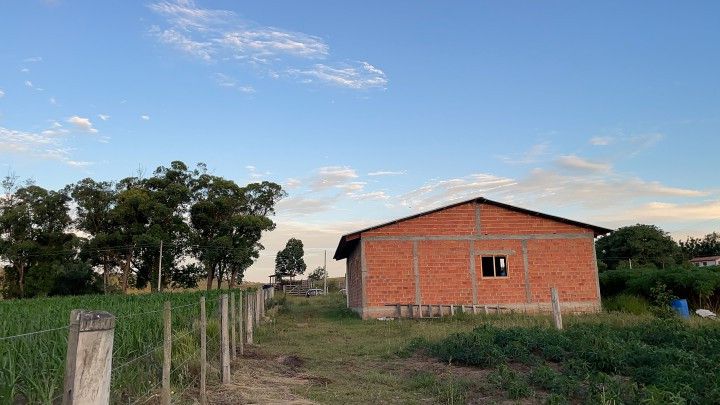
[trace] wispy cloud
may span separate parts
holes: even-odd
[[[110,115],[104,114],[98,114],[98,119],[99,117],[102,121],[106,121],[110,119]]]
[[[358,176],[355,170],[349,167],[343,166],[328,166],[319,168],[317,172],[310,181],[310,189],[316,191],[336,187],[344,185],[358,177]]]
[[[609,145],[615,141],[614,137],[608,136],[599,136],[595,137],[592,137],[589,141],[590,144],[594,146],[605,146]]]
[[[141,120],[145,121],[149,121],[150,120],[150,116],[148,115],[142,115],[140,116]]]
[[[23,62],[29,63],[33,63],[42,62],[43,60],[43,58],[39,56],[34,56],[36,57],[31,57],[24,59],[23,58]]]
[[[516,154],[499,156],[500,160],[506,163],[513,164],[532,164],[540,161],[547,157],[549,148],[549,142],[542,142],[532,146],[530,149],[524,152]]]
[[[211,61],[213,58],[213,54],[215,51],[212,43],[193,40],[188,36],[174,29],[168,29],[162,30],[157,27],[151,28],[151,33],[155,34],[160,42],[173,47],[197,58],[207,61]]]
[[[561,155],[556,161],[562,168],[572,170],[592,172],[608,172],[612,167],[610,163],[589,160],[575,155]]]
[[[287,71],[292,75],[306,78],[305,82],[311,82],[316,80],[322,83],[359,90],[366,89],[378,88],[382,89],[386,88],[388,81],[384,72],[366,62],[359,62],[353,65],[344,64],[344,66],[334,67],[323,64],[316,64],[312,68],[303,70],[299,69],[291,69]]]
[[[5,96],[5,92],[1,89],[0,90],[0,98],[4,97]]]
[[[76,115],[68,118],[67,122],[73,125],[80,130],[85,131],[91,133],[97,133],[98,131],[93,125],[89,118],[81,117]]]
[[[367,173],[368,176],[388,176],[405,175],[407,171],[397,171],[382,170],[378,171],[375,171]]]
[[[228,75],[221,73],[215,73],[214,77],[218,85],[222,87],[234,89],[242,93],[251,94],[255,93],[255,89],[249,85],[242,85],[234,78]]]
[[[38,133],[15,130],[3,127],[0,127],[0,152],[29,156],[33,158],[42,159],[56,160],[71,166],[78,167],[84,167],[92,164],[91,162],[76,160],[71,155],[73,150],[65,145],[64,140],[60,135],[67,133],[55,127]]]
[[[255,66],[268,77],[277,78],[285,76],[299,78],[303,83],[319,82],[354,89],[385,88],[389,80],[382,70],[367,62],[346,63],[330,61],[330,47],[323,39],[317,36],[270,26],[265,26],[239,18],[234,11],[202,8],[191,0],[157,2],[149,5],[149,9],[163,18],[163,24],[151,26],[150,33],[160,42],[206,62],[221,64],[237,63]],[[251,93],[249,85],[237,89]],[[306,64],[314,60],[326,60],[322,63]]]

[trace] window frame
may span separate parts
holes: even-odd
[[[481,278],[494,279],[505,279],[509,278],[510,273],[508,255],[502,254],[494,255],[480,255],[480,272]],[[492,257],[493,269],[493,276],[486,276],[484,273],[484,268],[483,259]],[[502,258],[505,262],[505,276],[498,276],[496,266],[497,258]]]

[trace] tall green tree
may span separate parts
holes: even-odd
[[[286,244],[285,248],[277,253],[275,261],[275,274],[278,280],[282,281],[283,278],[290,277],[294,277],[298,275],[303,274],[307,267],[303,257],[304,253],[303,244],[301,240],[294,238],[290,238]]]
[[[597,259],[611,269],[615,269],[622,266],[642,267],[646,266],[660,268],[669,265],[682,263],[682,256],[679,246],[666,232],[654,225],[637,224],[632,226],[623,227],[606,236],[599,239],[596,243]]]
[[[87,178],[65,188],[67,189],[76,205],[75,227],[84,233],[83,243],[81,249],[81,257],[92,265],[102,269],[103,285],[103,291],[107,293],[111,271],[119,265],[117,246],[122,243],[122,237],[112,214],[117,201],[117,194],[111,182],[97,181]]]
[[[684,241],[680,241],[679,244],[686,258],[689,259],[696,257],[719,256],[720,254],[720,233],[716,232],[709,233],[702,238],[698,238],[690,237]]]
[[[194,249],[196,256],[206,269],[206,288],[211,289],[213,280],[217,280],[218,287],[226,275],[231,285],[235,285],[238,279],[242,279],[244,271],[251,265],[258,256],[263,247],[259,242],[263,232],[274,229],[275,223],[267,216],[274,213],[274,205],[285,195],[279,185],[270,182],[256,183],[241,188],[235,182],[216,176],[205,174],[199,176],[195,193],[196,199],[190,209],[190,221],[193,229]]]
[[[10,264],[4,267],[4,295],[10,297],[28,297],[48,294],[53,287],[59,272],[63,270],[62,264],[74,262],[77,254],[77,239],[69,230],[71,222],[68,205],[70,198],[66,193],[48,190],[35,185],[27,185],[23,187],[17,187],[17,179],[9,176],[2,182],[7,194],[0,201],[0,257]]]

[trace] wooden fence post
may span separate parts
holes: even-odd
[[[450,304],[450,315],[451,317],[455,315],[455,308],[454,304]]]
[[[551,291],[551,301],[553,317],[555,327],[559,330],[563,329],[562,321],[562,317],[558,292],[556,288],[552,286]]]
[[[236,337],[237,339],[236,330],[236,308],[235,293],[231,291],[230,296],[230,307],[229,311],[230,315],[230,348],[231,360],[235,360],[237,355],[236,350]]]
[[[220,299],[221,313],[221,318],[220,322],[221,330],[221,364],[222,384],[228,384],[231,382],[230,369],[229,337],[228,310],[228,294],[223,294]]]
[[[171,392],[170,385],[170,379],[172,351],[172,329],[171,306],[170,301],[165,301],[164,306],[163,320],[164,328],[163,353],[162,383],[161,398],[161,404],[165,405],[169,405]]]
[[[108,404],[110,400],[110,390],[115,317],[110,313],[103,311],[76,310],[71,310],[65,372],[63,400],[63,405],[88,404]]]
[[[206,389],[207,361],[207,337],[206,333],[207,329],[207,321],[205,300],[205,296],[201,296],[200,299],[200,383],[199,381],[200,389],[200,403],[203,405],[207,404]]]
[[[243,324],[244,322],[244,316],[243,318],[244,311],[243,298],[244,296],[243,291],[238,291],[238,307],[237,314],[238,318],[237,320],[238,324],[239,348],[239,353],[241,356],[244,355],[244,342],[245,340]]]

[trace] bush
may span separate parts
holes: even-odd
[[[720,267],[691,267],[676,267],[665,269],[629,269],[609,270],[600,274],[599,278],[602,295],[608,297],[624,294],[637,295],[649,300],[653,299],[655,295],[653,289],[660,284],[666,286],[669,293],[675,296],[688,299],[691,306],[696,307],[719,308],[720,304]]]
[[[638,315],[650,314],[650,304],[646,299],[640,296],[625,294],[620,294],[615,296],[602,298],[602,305],[604,310],[612,312],[614,311],[628,313]]]
[[[426,349],[428,353],[446,361],[496,369],[490,376],[491,381],[506,390],[512,400],[530,396],[528,383],[557,395],[553,401],[571,398],[589,402],[646,403],[720,403],[720,350],[720,323],[708,322],[693,326],[674,317],[665,319],[655,318],[630,325],[618,325],[595,323],[570,324],[563,332],[548,328],[499,328],[484,324],[470,332],[456,333],[438,342],[414,340],[408,348],[409,352]],[[507,365],[521,363],[533,365],[526,381]]]

